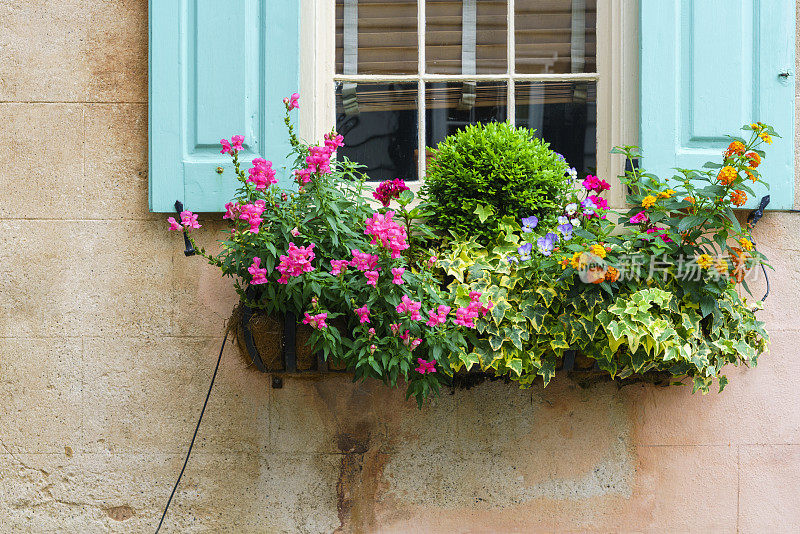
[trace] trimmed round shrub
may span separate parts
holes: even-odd
[[[548,144],[534,136],[534,130],[514,127],[505,122],[471,125],[444,140],[434,152],[434,156],[429,163],[423,192],[428,198],[431,213],[428,224],[445,235],[450,231],[459,236],[476,237],[483,244],[490,242],[498,233],[500,220],[504,215],[512,215],[518,219],[534,215],[546,224],[553,223],[561,209],[568,187],[568,180],[565,174],[568,166],[563,157],[548,148]],[[480,206],[488,206],[493,215],[482,223],[475,212]]]

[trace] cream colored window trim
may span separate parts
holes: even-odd
[[[624,158],[608,153],[613,146],[638,144],[638,0],[597,0],[597,73],[555,74],[520,74],[513,72],[516,61],[514,0],[508,0],[507,31],[507,63],[510,71],[504,74],[480,75],[446,75],[426,73],[425,46],[418,46],[418,73],[406,75],[335,75],[335,9],[334,0],[301,0],[301,92],[300,134],[306,140],[318,139],[335,125],[335,83],[341,81],[363,82],[402,81],[417,83],[419,99],[424,102],[426,81],[507,81],[509,85],[507,107],[508,119],[513,122],[516,116],[514,81],[597,81],[597,154],[598,174],[612,183],[612,193],[609,199],[611,207],[624,208],[624,194],[617,178],[624,170]],[[418,43],[425,43],[425,0],[418,0]],[[419,113],[418,146],[425,147],[425,113]],[[419,177],[425,176],[425,157],[419,159]],[[418,189],[422,182],[421,178],[412,189]]]

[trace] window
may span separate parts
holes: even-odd
[[[581,172],[608,175],[613,161],[604,152],[613,140],[635,143],[635,113],[618,113],[612,122],[610,110],[612,101],[626,102],[623,93],[628,92],[626,110],[636,111],[635,78],[624,84],[619,81],[635,67],[635,38],[611,40],[611,28],[631,27],[638,16],[635,0],[323,0],[315,15],[330,22],[336,38],[325,37],[331,53],[315,76],[331,76],[330,85],[317,80],[317,90],[327,87],[330,94],[319,107],[319,113],[345,135],[346,146],[341,153],[366,165],[369,176],[375,181],[399,177],[416,182],[424,173],[429,150],[465,124],[492,121],[506,121],[534,129]],[[612,58],[612,50],[626,53]],[[613,176],[622,168],[618,160]],[[597,146],[605,147],[599,158]]]

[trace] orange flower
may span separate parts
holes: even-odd
[[[693,197],[689,196],[688,196],[683,199],[683,200],[692,204],[695,204],[696,202],[696,201]]]
[[[710,268],[713,263],[713,260],[709,254],[703,254],[697,257],[697,263],[702,269],[706,269]]]
[[[727,150],[724,152],[724,156],[726,159],[730,158],[735,155],[739,155],[740,156],[744,154],[745,150],[745,145],[738,141],[733,141],[729,146]]]
[[[741,244],[743,249],[746,251],[752,251],[754,247],[753,243],[747,238],[744,238],[744,237],[739,239],[739,243]]]
[[[747,193],[741,190],[736,190],[731,193],[731,200],[732,204],[738,207],[743,206],[747,200]]]
[[[618,279],[620,274],[618,270],[613,267],[608,266],[605,277],[605,281],[610,282],[614,282]]]
[[[758,135],[763,141],[770,145],[772,144],[772,140],[771,136],[767,133],[766,132],[762,132]]]
[[[734,167],[730,166],[724,166],[720,171],[718,175],[718,179],[720,183],[727,186],[733,183],[738,177],[738,172]]]
[[[755,183],[758,179],[757,178],[751,170],[746,170],[745,172],[747,176],[751,181]]]
[[[724,259],[720,258],[715,262],[714,267],[720,275],[727,275],[729,268],[728,262]]]
[[[748,159],[750,163],[750,167],[755,168],[759,166],[761,162],[761,158],[759,154],[755,152],[750,152],[746,154],[746,158]]]

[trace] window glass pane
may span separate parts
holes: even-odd
[[[597,114],[596,103],[597,95],[595,83],[573,82],[526,82],[516,84],[516,122],[517,126],[535,129],[538,136],[550,143],[550,148],[564,156],[569,164],[578,170],[579,176],[596,172],[596,134]]]
[[[474,51],[474,69],[462,64],[462,48],[464,3],[460,0],[426,0],[426,66],[427,72],[439,74],[490,74],[505,73],[507,69],[507,4],[505,0],[475,0],[475,16],[474,37],[476,45]],[[468,27],[470,18],[466,18]]]
[[[507,85],[503,82],[485,82],[474,84],[450,83],[426,83],[426,143],[428,147],[435,147],[447,137],[467,125],[476,123],[501,122],[507,120]]]
[[[336,95],[336,130],[344,136],[345,145],[337,151],[339,155],[366,165],[365,171],[371,180],[378,181],[397,178],[412,181],[417,179],[417,83],[361,84],[346,84],[338,83]]]
[[[417,2],[398,0],[357,0],[355,9],[345,9],[345,0],[336,0],[336,73],[341,74],[409,74],[418,72]],[[357,62],[352,65],[345,64],[345,46],[357,48]],[[348,37],[357,33],[357,40]]]
[[[516,72],[526,74],[553,73],[580,73],[596,71],[596,0],[515,0],[515,11]]]

